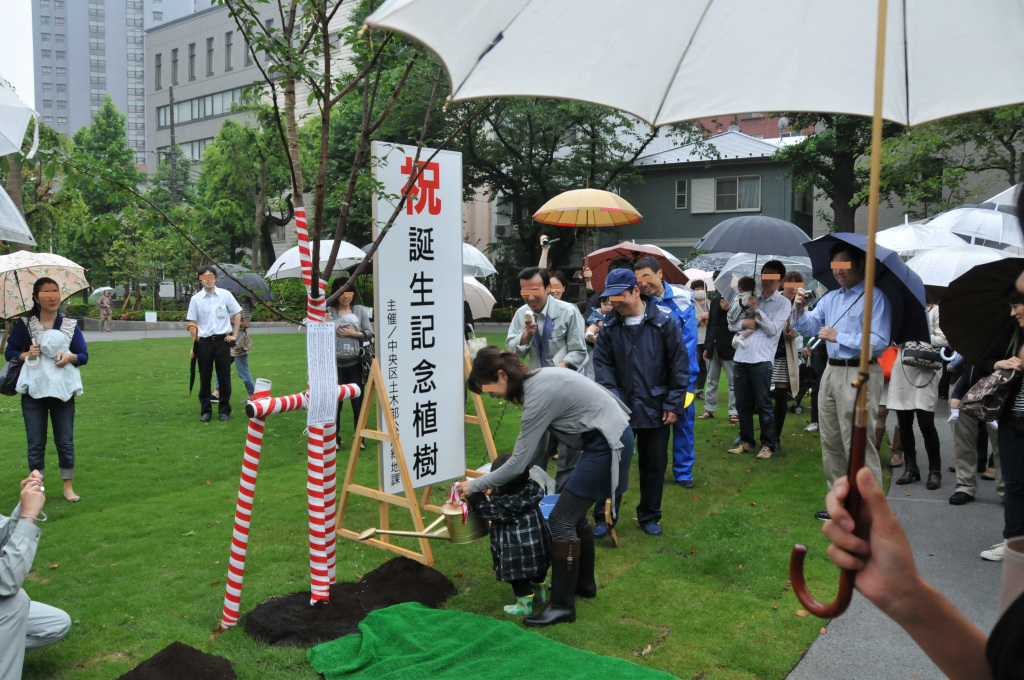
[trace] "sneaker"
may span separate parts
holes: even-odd
[[[981,552],[980,557],[985,560],[998,562],[1003,560],[1006,547],[1006,542],[1005,541],[994,545],[987,550]]]
[[[819,430],[819,424],[816,422],[811,422],[808,426],[804,428],[805,431],[810,432],[815,432]]]
[[[994,467],[990,467],[984,472],[980,475],[982,479],[989,480],[994,480],[996,477],[996,472]]]
[[[736,448],[728,449],[728,453],[733,454],[742,454],[751,453],[754,451],[754,447],[742,441]]]
[[[640,526],[641,530],[645,533],[651,536],[659,536],[663,533],[662,529],[658,523],[652,522],[653,523],[641,524]]]
[[[219,395],[217,394],[212,394],[210,397],[209,401],[212,403],[219,403]]]
[[[609,525],[604,521],[597,521],[594,526],[593,531],[593,538],[598,539],[603,538],[609,534]]]
[[[773,451],[767,446],[763,446],[755,458],[760,459],[767,459],[772,457]]]
[[[814,514],[816,519],[827,522],[831,520],[830,514],[826,511],[819,511]]]

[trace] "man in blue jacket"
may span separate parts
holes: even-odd
[[[631,410],[630,425],[634,432],[638,455],[640,494],[636,514],[641,530],[650,535],[661,536],[661,503],[671,425],[684,413],[687,390],[690,383],[689,358],[678,329],[671,316],[663,312],[651,298],[641,294],[636,276],[631,270],[617,269],[608,274],[604,292],[612,301],[613,311],[608,313],[595,345],[594,362],[597,382],[608,389]],[[602,503],[597,504],[595,537],[607,534],[607,528]]]
[[[676,321],[688,355],[690,383],[687,387],[688,392],[693,392],[700,372],[698,360],[698,344],[699,326],[691,292],[684,286],[675,286],[664,282],[661,267],[655,257],[645,257],[636,261],[633,268],[642,292],[652,297],[662,311],[668,314]],[[694,488],[692,470],[695,457],[694,428],[695,416],[695,405],[691,402],[673,425],[673,476],[677,483],[685,488]]]

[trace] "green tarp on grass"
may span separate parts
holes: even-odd
[[[407,680],[411,678],[429,678],[433,680],[464,680],[471,678],[522,680],[530,678],[557,678],[561,680],[596,680],[602,678],[621,680],[668,680],[674,677],[662,672],[644,668],[627,661],[576,649],[520,628],[515,623],[457,611],[431,609],[417,603],[405,603],[372,612],[359,625],[361,632],[309,649],[308,658],[314,669],[330,680],[353,678]]]

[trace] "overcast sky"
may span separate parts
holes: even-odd
[[[31,0],[0,0],[3,19],[3,37],[0,41],[0,75],[12,84],[23,101],[30,105],[34,105],[34,86],[31,23]]]

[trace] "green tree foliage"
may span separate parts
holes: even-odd
[[[795,189],[798,193],[813,190],[817,192],[817,196],[828,198],[833,215],[819,214],[837,232],[854,232],[856,210],[868,203],[869,165],[867,157],[871,147],[871,119],[862,117],[834,114],[808,113],[786,113],[792,129],[803,130],[810,128],[816,130],[801,143],[783,147],[775,154],[775,158],[789,163]],[[886,121],[883,125],[883,139],[895,138],[903,134],[903,127]]]
[[[125,116],[119,112],[108,94],[103,105],[94,116],[90,125],[79,129],[73,136],[73,150],[70,161],[80,170],[101,176],[130,187],[136,187],[145,179],[135,164],[135,151],[128,142]],[[93,178],[77,175],[68,175],[68,182],[74,188],[78,189],[90,212],[93,216],[116,213],[133,202],[130,194]]]
[[[192,205],[196,204],[196,198],[195,182],[193,175],[196,164],[184,152],[180,145],[176,145],[174,150],[161,155],[157,168],[150,180],[150,188],[147,196],[162,210],[169,211],[179,204]]]

